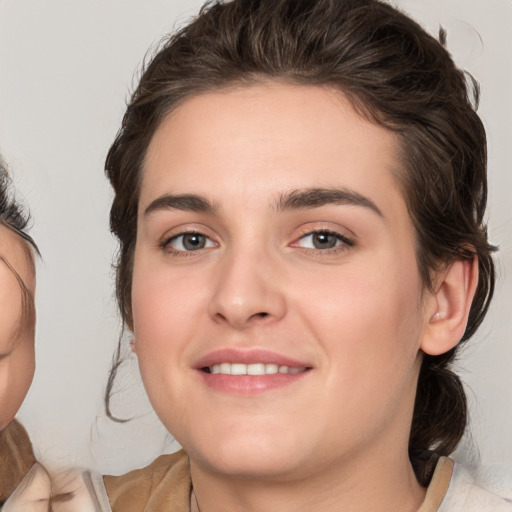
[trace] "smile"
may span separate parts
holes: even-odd
[[[234,363],[229,363],[225,362],[206,367],[202,370],[207,373],[214,374],[233,375],[237,376],[242,375],[250,375],[255,376],[281,374],[297,374],[306,371],[307,367],[292,367],[284,365],[259,363],[250,364]]]
[[[236,348],[224,348],[209,352],[195,362],[193,367],[204,384],[210,389],[223,394],[245,396],[259,395],[265,392],[289,386],[300,381],[312,373],[314,366],[307,363],[308,359],[296,359],[270,350],[259,348],[244,349]]]

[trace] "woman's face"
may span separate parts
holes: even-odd
[[[413,227],[395,177],[400,168],[398,140],[394,134],[361,118],[341,94],[321,88],[270,83],[191,97],[171,114],[158,129],[149,147],[142,178],[132,287],[135,348],[145,386],[153,406],[163,423],[184,447],[195,464],[224,474],[278,476],[300,475],[366,456],[375,461],[376,450],[394,457],[398,449],[406,453],[420,359],[419,349],[427,320],[422,283],[417,269]]]
[[[4,226],[0,226],[0,380],[0,430],[6,427],[15,415],[24,399],[33,377],[35,365],[34,360],[34,317],[28,313],[24,316],[23,309],[23,290],[13,270],[17,273],[25,285],[29,293],[33,296],[35,285],[35,278],[32,260],[25,242],[16,234]]]

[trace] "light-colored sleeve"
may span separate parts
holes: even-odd
[[[69,494],[69,499],[64,499],[60,501],[52,501],[52,510],[55,512],[112,512],[108,500],[101,476],[95,473],[87,471],[75,471],[63,473],[56,476],[53,479],[54,488],[58,489],[59,494]]]
[[[61,472],[50,476],[43,466],[39,464],[35,464],[9,498],[2,508],[2,512],[48,512],[51,492],[63,497],[52,500],[52,512],[112,512],[101,475],[87,471],[76,470]]]
[[[103,478],[100,474],[96,473],[89,473],[89,475],[94,494],[95,494],[98,506],[98,510],[101,512],[112,512],[104,483]]]
[[[459,464],[455,464],[449,489],[439,509],[439,512],[512,512],[512,502],[506,499],[500,497],[485,488],[475,481],[469,472]]]
[[[45,469],[41,465],[36,463],[29,471],[3,506],[2,512],[48,512],[49,500],[51,492],[51,482],[50,477]]]

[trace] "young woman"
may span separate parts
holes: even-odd
[[[195,20],[168,40],[146,68],[129,106],[105,166],[115,194],[111,212],[111,226],[120,243],[116,292],[124,321],[131,332],[144,384],[154,409],[185,451],[158,459],[148,467],[119,477],[104,477],[106,491],[113,511],[378,511],[459,511],[512,510],[512,505],[471,483],[470,477],[447,457],[459,443],[466,424],[466,402],[461,381],[449,368],[460,345],[471,338],[486,313],[493,292],[494,271],[484,218],[486,203],[486,148],[484,127],[475,111],[477,88],[456,68],[444,47],[403,14],[379,0],[238,0],[208,4]]]

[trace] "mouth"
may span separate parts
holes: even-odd
[[[260,376],[264,375],[287,374],[297,374],[309,370],[309,367],[294,367],[285,365],[258,363],[247,364],[239,363],[232,363],[224,362],[201,368],[203,372],[211,374],[234,375],[238,376],[243,375]]]
[[[217,391],[230,394],[243,395],[259,394],[263,392],[287,386],[299,381],[313,370],[313,367],[304,363],[271,351],[260,349],[241,350],[235,349],[222,349],[210,353],[197,362],[195,368],[202,377],[203,382],[209,387]]]

